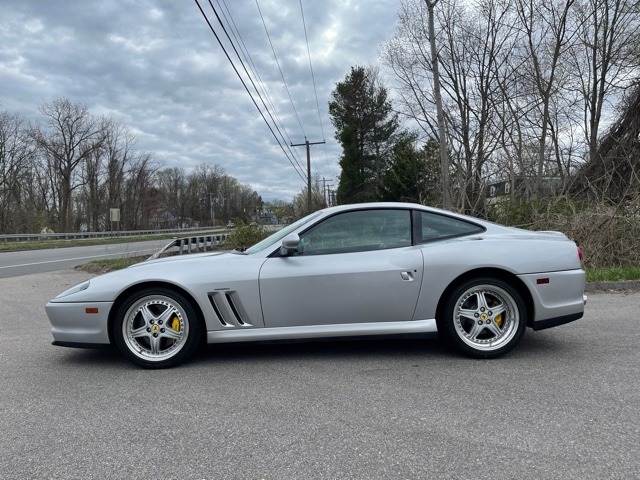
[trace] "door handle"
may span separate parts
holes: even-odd
[[[414,280],[412,272],[405,271],[400,273],[401,278],[405,281],[412,281]]]

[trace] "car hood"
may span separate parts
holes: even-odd
[[[216,252],[208,252],[193,254],[173,255],[162,258],[148,260],[132,265],[127,268],[136,268],[142,266],[146,266],[154,264],[164,264],[174,262],[186,262],[195,261],[210,257],[219,256],[237,255],[228,251],[220,251]]]
[[[226,252],[214,252],[197,254],[178,255],[162,259],[142,262],[131,267],[91,278],[87,287],[75,293],[61,297],[57,297],[51,302],[112,302],[125,290],[133,286],[144,283],[163,283],[181,288],[190,293],[195,289],[215,288],[217,284],[222,283],[226,284],[258,277],[259,269],[266,259],[258,256],[238,254]]]

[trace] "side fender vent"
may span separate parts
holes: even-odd
[[[234,303],[233,299],[230,293],[226,293],[225,296],[229,306],[239,324],[244,326],[245,325],[246,325],[241,316],[237,308]]]
[[[209,299],[211,304],[218,319],[223,326],[229,326],[225,321],[214,299],[214,294],[209,294]]]
[[[236,291],[228,291],[224,292],[215,292],[207,294],[215,314],[223,327],[243,327],[252,326],[251,322],[248,320],[248,316]]]

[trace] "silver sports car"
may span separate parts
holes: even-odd
[[[142,262],[127,269],[95,277],[62,293],[46,305],[55,345],[85,347],[114,344],[133,363],[148,368],[170,367],[186,360],[201,343],[243,342],[261,340],[400,334],[438,333],[467,355],[483,358],[497,357],[513,349],[521,340],[527,327],[537,330],[556,326],[582,318],[586,299],[584,295],[585,280],[580,249],[562,233],[526,231],[420,205],[401,203],[374,203],[331,207],[311,214],[243,251],[198,253]]]

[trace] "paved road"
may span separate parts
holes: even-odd
[[[161,240],[105,245],[97,245],[89,246],[15,252],[0,252],[0,278],[14,277],[23,275],[56,271],[71,268],[101,258],[110,258],[126,256],[150,255],[166,245],[172,240]]]
[[[95,479],[111,478],[342,479],[450,478],[455,479],[640,479],[640,361],[639,294],[591,295],[585,319],[552,330],[528,333],[518,349],[500,360],[480,361],[461,357],[431,340],[239,344],[209,347],[184,367],[161,371],[146,371],[134,368],[113,351],[68,349],[52,346],[43,304],[58,292],[90,275],[69,271],[0,280],[0,479],[52,478]]]

